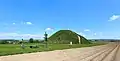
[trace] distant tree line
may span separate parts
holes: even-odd
[[[28,43],[43,43],[43,41],[41,40],[35,40],[32,38],[28,39],[30,40],[23,40],[23,38],[21,42],[21,40],[10,40],[12,39],[4,40],[0,40],[0,44],[15,44]]]
[[[0,40],[0,44],[10,44],[20,41],[18,40],[13,40],[9,39],[11,40],[7,39],[9,40]]]

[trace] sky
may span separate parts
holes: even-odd
[[[78,33],[79,34],[87,38],[88,39],[120,39],[120,6],[119,8],[120,4],[119,5],[120,0],[0,0],[0,39],[28,39],[32,37],[33,38],[40,39],[44,37],[44,32],[46,31],[49,35],[49,36],[58,31],[59,30],[64,30],[68,29]]]

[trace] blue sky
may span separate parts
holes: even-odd
[[[21,39],[22,38],[31,38],[29,37],[38,38],[43,38],[44,31],[47,31],[49,35],[50,35],[61,29],[69,29],[74,31],[90,39],[91,38],[101,38],[106,39],[110,38],[111,39],[115,38],[116,39],[120,39],[120,27],[119,29],[120,23],[120,7],[119,0],[0,0],[0,39],[9,38]]]

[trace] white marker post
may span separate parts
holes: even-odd
[[[72,45],[72,42],[70,42],[70,45]]]
[[[81,40],[80,36],[78,36],[79,44],[81,44]]]
[[[70,49],[72,46],[72,40],[70,43]]]

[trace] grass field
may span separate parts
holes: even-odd
[[[44,44],[34,43],[26,43],[25,45],[25,49],[22,49],[20,46],[20,44],[0,44],[0,56],[10,55],[19,54],[27,53],[36,52],[48,51],[57,50],[67,49],[71,48],[71,46],[70,48],[68,44],[49,44],[47,49],[46,47],[45,49],[45,45]],[[73,48],[87,47],[99,45],[103,45],[105,43],[95,43],[91,44],[73,44],[72,47]],[[38,48],[30,48],[28,47],[32,45],[37,45],[40,47]]]

